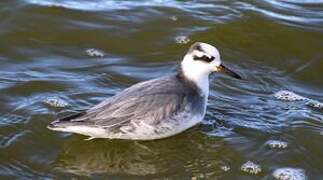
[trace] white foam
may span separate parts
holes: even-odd
[[[275,97],[280,100],[291,101],[305,101],[307,105],[314,108],[323,109],[323,103],[320,102],[306,97],[302,96],[290,91],[286,90],[280,90],[274,94],[274,98]]]
[[[179,19],[175,16],[171,16],[170,20],[171,19],[173,21],[177,21]]]
[[[231,167],[227,165],[224,165],[220,167],[222,171],[226,172],[232,169],[231,168]]]
[[[288,147],[288,143],[284,141],[278,140],[268,140],[266,143],[266,145],[273,149],[284,149]]]
[[[302,169],[294,168],[285,167],[287,168],[280,168],[275,170],[272,174],[275,179],[282,180],[305,180],[307,179],[305,173],[306,172]]]
[[[310,100],[305,104],[314,108],[323,109],[323,103],[319,102],[315,100]]]
[[[49,97],[44,100],[44,104],[45,103],[53,107],[62,108],[67,107],[69,104],[64,100],[59,98],[59,97],[53,96],[55,97]]]
[[[248,161],[242,165],[240,169],[241,169],[241,171],[251,174],[256,174],[254,175],[261,173],[262,171],[261,166],[250,161]]]
[[[92,48],[90,49],[85,50],[85,51],[88,56],[95,57],[104,57],[105,55],[105,53],[101,50]]]
[[[294,92],[289,91],[285,90],[281,90],[277,92],[273,95],[278,99],[288,101],[298,101],[307,100],[307,98],[294,93]]]
[[[177,44],[186,44],[190,42],[191,40],[190,41],[189,37],[185,36],[179,36],[175,37],[175,40]]]

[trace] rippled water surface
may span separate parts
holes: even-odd
[[[323,0],[270,0],[248,1],[205,0],[201,1],[169,0],[114,1],[104,0],[1,0],[0,6],[0,179],[80,179],[264,179],[271,179],[288,175],[280,173],[287,169],[288,173],[304,173],[292,177],[323,180]],[[203,123],[177,136],[162,140],[147,142],[137,142],[121,140],[98,140],[84,141],[85,136],[54,132],[46,129],[46,125],[56,118],[91,107],[106,98],[137,82],[176,72],[176,66],[189,46],[196,41],[208,42],[218,47],[225,63],[244,77],[241,81],[220,74],[212,75],[208,111]],[[259,173],[249,173],[242,170],[249,161],[257,166]]]

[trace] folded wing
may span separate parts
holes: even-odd
[[[168,118],[169,119],[184,109],[186,102],[186,94],[179,82],[171,78],[166,78],[164,79],[158,79],[137,84],[127,89],[115,96],[104,101],[90,109],[83,115],[72,120],[74,122],[80,123],[83,122],[87,124],[92,124],[96,126],[107,128],[120,125],[134,121],[147,121],[144,123],[157,124],[161,121]]]

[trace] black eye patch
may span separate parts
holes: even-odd
[[[205,55],[201,56],[203,57],[193,56],[194,61],[195,60],[204,61],[204,62],[208,62],[208,63],[214,60],[214,58],[212,55],[210,58]]]

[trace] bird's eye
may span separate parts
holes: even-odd
[[[209,58],[208,56],[204,55],[202,57],[194,56],[193,58],[194,60],[198,60],[206,62],[210,62],[214,60],[214,57],[212,56]]]

